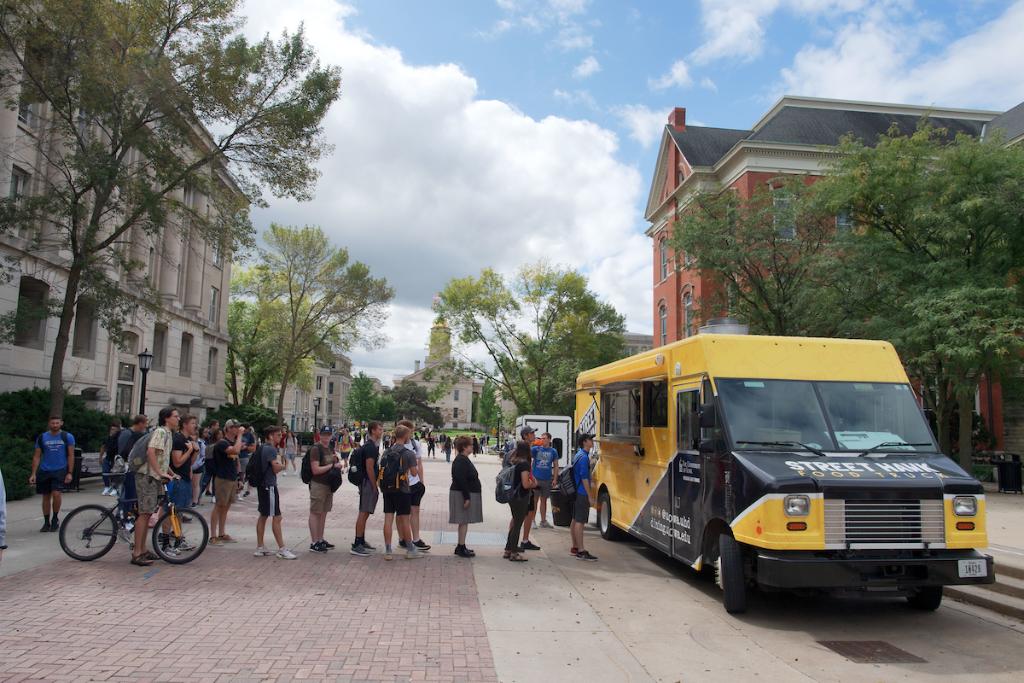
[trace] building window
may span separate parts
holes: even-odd
[[[774,224],[779,238],[783,240],[794,240],[796,237],[796,232],[795,219],[792,213],[792,197],[784,190],[775,190],[773,194]]]
[[[95,351],[96,329],[95,302],[86,298],[80,298],[77,305],[74,323],[74,333],[72,345],[72,357],[93,358]]]
[[[836,224],[837,232],[842,233],[847,233],[851,231],[853,226],[853,222],[850,213],[847,211],[842,211],[836,215]]]
[[[15,336],[14,343],[19,346],[43,350],[47,315],[47,300],[49,296],[49,287],[45,282],[29,277],[22,277],[20,281],[17,307],[15,316]]]
[[[184,332],[181,337],[181,354],[179,368],[180,376],[185,377],[191,377],[192,371],[193,335]]]
[[[660,279],[663,280],[668,277],[668,250],[667,239],[663,237],[659,242]]]
[[[459,408],[455,407],[454,409],[453,407],[453,417],[454,419],[458,419],[459,415]]]
[[[688,291],[683,294],[683,319],[684,317],[683,334],[684,338],[687,338],[693,335],[693,299],[692,292]]]
[[[126,415],[131,414],[133,402],[133,384],[118,383],[115,396],[115,414],[120,415]]]
[[[667,306],[662,302],[659,307],[659,333],[660,345],[664,345],[667,344]]]
[[[318,391],[322,390],[322,385],[323,377],[319,375],[316,379],[316,390]]]
[[[34,128],[37,117],[37,104],[23,98],[19,101],[18,116],[18,122],[30,128]]]
[[[333,413],[333,401],[329,399],[327,402],[327,414],[329,415]]]
[[[123,382],[133,382],[135,377],[135,365],[130,363],[120,362],[118,365],[118,371],[117,380]]]
[[[149,250],[148,265],[148,269],[147,273],[150,286],[156,286],[156,255],[155,248],[151,246]]]
[[[223,252],[221,244],[219,242],[215,242],[211,245],[213,260],[213,264],[215,267],[222,268],[223,264]]]
[[[85,110],[80,108],[78,111],[76,121],[76,127],[79,135],[83,140],[87,139],[91,123],[89,114]]]
[[[16,202],[27,194],[30,177],[29,173],[19,167],[13,166],[12,171],[9,193],[9,198]]]
[[[154,329],[153,355],[152,368],[153,371],[166,372],[167,332],[167,326],[162,324],[157,324]]]
[[[333,381],[328,383],[328,394],[333,395],[334,393],[334,389],[335,385]]]
[[[460,397],[460,390],[456,388],[453,392],[453,400],[455,401],[459,401]]]
[[[121,352],[134,356],[138,354],[138,348],[139,336],[132,332],[126,332],[122,334],[121,343]]]
[[[212,384],[216,383],[218,375],[218,357],[219,353],[217,347],[210,347],[208,354],[208,361],[207,382]]]
[[[216,327],[219,321],[220,299],[220,292],[218,288],[211,286],[209,312],[209,316],[210,324]]]

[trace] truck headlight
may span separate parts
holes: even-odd
[[[977,498],[973,496],[958,496],[953,498],[953,511],[956,516],[976,516],[978,507],[977,502]]]
[[[809,497],[805,495],[790,495],[785,497],[784,502],[784,511],[787,516],[807,516],[809,513]]]

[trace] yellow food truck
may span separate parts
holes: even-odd
[[[596,453],[592,482],[601,535],[610,540],[628,534],[699,570],[713,567],[729,613],[745,611],[748,589],[877,592],[905,596],[912,606],[932,611],[940,605],[944,585],[994,582],[992,558],[976,551],[987,546],[983,486],[938,449],[893,345],[883,341],[781,337],[703,333],[578,375],[575,419],[580,433],[595,433]]]

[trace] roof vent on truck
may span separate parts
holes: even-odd
[[[709,334],[724,334],[747,335],[749,332],[749,324],[741,323],[736,319],[731,317],[710,318],[707,323],[698,329],[698,333]]]

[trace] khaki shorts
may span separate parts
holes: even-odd
[[[159,498],[166,493],[161,481],[147,475],[136,474],[136,478],[137,502],[139,514],[151,514],[157,510]]]
[[[237,482],[233,479],[226,479],[215,476],[214,481],[215,504],[222,507],[228,507],[236,500],[237,494]]]
[[[309,485],[310,495],[310,512],[320,514],[326,513],[331,511],[333,506],[333,493],[329,485],[323,484],[312,480]]]

